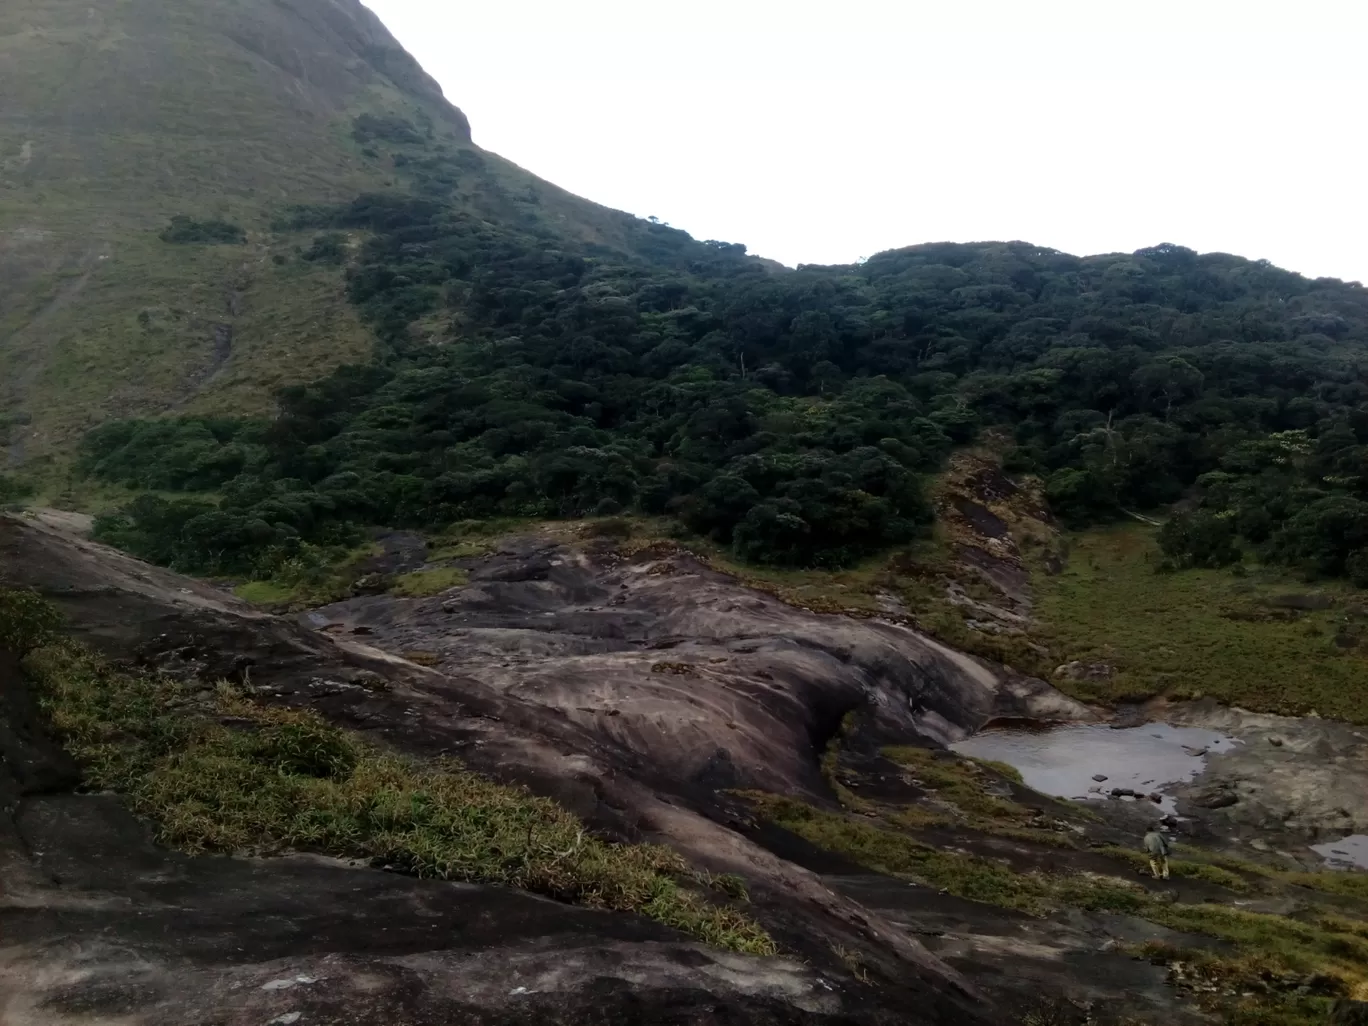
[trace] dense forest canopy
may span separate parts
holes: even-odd
[[[263,573],[311,545],[354,540],[364,525],[419,526],[502,515],[563,517],[633,510],[670,515],[754,561],[831,567],[915,538],[932,518],[921,481],[951,450],[990,426],[1012,440],[1007,468],[1040,474],[1056,514],[1080,523],[1186,500],[1163,538],[1175,561],[1218,565],[1251,553],[1368,580],[1368,291],[1355,284],[1307,279],[1263,263],[1165,245],[1130,254],[1080,258],[1022,243],[933,244],[882,253],[859,265],[775,270],[734,245],[696,242],[672,227],[642,224],[644,244],[633,258],[558,238],[538,223],[502,227],[457,211],[441,198],[455,180],[420,176],[415,192],[364,196],[337,208],[295,209],[280,229],[316,233],[297,259],[345,265],[349,296],[378,334],[376,360],[282,392],[273,421],[191,418],[109,423],[86,438],[81,467],[96,478],[160,492],[214,493],[215,498],[140,496],[122,516],[101,521],[101,535],[159,561],[202,572]]]

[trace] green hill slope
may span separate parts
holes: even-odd
[[[393,183],[396,151],[417,140],[431,158],[464,172],[453,204],[498,219],[535,217],[557,233],[597,245],[629,248],[634,219],[575,198],[472,146],[467,120],[358,0],[121,0],[97,5],[60,0],[9,0],[0,7],[0,419],[12,465],[67,451],[82,431],[105,419],[174,411],[266,411],[276,386],[324,375],[339,363],[368,357],[372,338],[343,299],[340,272],[294,260],[294,247],[307,240],[269,231],[272,221],[292,204],[339,201]],[[174,216],[229,222],[244,229],[241,243],[175,246],[157,237]]]
[[[376,527],[430,529],[469,519],[660,515],[744,561],[800,569],[848,567],[918,541],[936,515],[923,486],[952,452],[993,431],[1006,473],[1035,475],[1044,506],[1071,526],[1107,522],[1136,511],[1179,512],[1157,538],[1167,570],[1266,564],[1368,588],[1368,292],[1360,284],[1308,279],[1257,261],[1170,246],[1080,258],[1021,242],[935,243],[882,253],[859,265],[774,271],[735,245],[707,241],[580,200],[475,147],[465,119],[357,0],[126,0],[91,10],[62,0],[24,0],[0,14],[0,240],[0,411],[11,464],[37,480],[69,458],[96,487],[150,492],[101,527],[101,537],[185,570],[269,579],[285,566],[325,562]]]

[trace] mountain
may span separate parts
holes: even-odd
[[[475,147],[466,120],[369,12],[352,0],[243,0],[229,5],[136,0],[100,9],[29,0],[4,12],[2,225],[0,339],[9,463],[46,486],[113,488],[204,494],[172,500],[149,495],[101,528],[101,537],[185,570],[266,576],[283,563],[319,563],[375,526],[429,528],[465,518],[662,514],[748,561],[795,567],[843,567],[926,536],[934,515],[924,486],[954,448],[991,438],[1007,470],[1037,476],[1053,512],[1075,526],[1185,503],[1162,539],[1171,566],[1231,566],[1248,557],[1368,585],[1368,291],[1356,283],[1307,279],[1265,263],[1167,245],[1083,259],[1025,243],[929,244],[881,253],[859,265],[782,269],[747,255],[743,245],[708,241],[578,199]]]
[[[14,1022],[658,1026],[1315,1024],[1364,1022],[1368,1004],[1368,886],[1320,858],[1353,861],[1368,823],[1368,291],[1171,243],[1083,258],[1020,241],[910,245],[853,265],[789,268],[576,198],[476,146],[464,116],[356,0],[4,0],[0,18],[0,660],[0,1008]],[[1139,848],[1160,817],[1179,832],[1169,876]]]
[[[341,275],[290,258],[302,239],[270,227],[292,204],[336,202],[395,185],[394,151],[414,142],[461,174],[452,202],[482,216],[515,221],[533,216],[560,235],[597,245],[630,249],[637,221],[565,193],[474,145],[464,116],[359,0],[125,0],[112,4],[81,4],[58,0],[13,0],[0,6],[0,423],[9,434],[11,463],[68,451],[83,430],[106,419],[174,411],[268,411],[275,387],[324,375],[339,363],[370,358],[371,335],[344,300]],[[158,237],[175,217],[236,225],[245,233],[216,246],[166,244]]]

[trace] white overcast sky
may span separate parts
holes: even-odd
[[[1364,0],[938,0],[828,0],[365,0],[469,116],[477,143],[584,197],[686,229],[695,236],[747,243],[752,252],[791,264],[847,262],[896,246],[939,240],[1019,239],[1075,253],[1126,251],[1163,242],[1266,259],[1309,275],[1368,281],[1368,5]]]

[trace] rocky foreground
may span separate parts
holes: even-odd
[[[469,581],[426,599],[366,593],[295,618],[265,615],[211,586],[156,569],[34,518],[0,517],[0,561],[6,586],[34,588],[62,610],[71,634],[121,665],[175,680],[186,693],[206,695],[222,680],[262,707],[307,708],[381,746],[426,761],[454,755],[476,772],[557,800],[599,837],[668,844],[700,872],[743,879],[746,910],[773,938],[778,955],[745,955],[710,947],[640,915],[585,908],[502,887],[433,880],[310,852],[262,857],[180,854],[162,847],[116,795],[87,793],[79,769],[51,739],[17,659],[0,655],[3,698],[0,840],[0,1003],[6,1023],[778,1023],[1214,1022],[1253,985],[1227,966],[1185,971],[1191,950],[1247,954],[1194,909],[1240,907],[1246,915],[1314,917],[1325,902],[1352,916],[1368,895],[1328,892],[1319,877],[1232,859],[1146,889],[1131,858],[1141,812],[1124,802],[1090,814],[1031,792],[1005,774],[948,757],[939,746],[997,719],[1091,720],[1100,715],[1043,684],[956,652],[898,622],[811,614],[742,587],[675,547],[632,548],[597,539],[574,546],[545,536],[509,539],[486,554],[453,562]],[[1191,805],[1193,839],[1217,853],[1254,828],[1247,783],[1262,772],[1247,754],[1236,776],[1194,785],[1230,789],[1238,801]],[[1299,970],[1290,955],[1253,998],[1315,1005],[1352,997],[1352,972]],[[1324,790],[1287,783],[1268,807],[1316,818]],[[1266,746],[1275,758],[1324,761],[1284,723],[1290,743]],[[1347,731],[1341,761],[1357,757]]]

